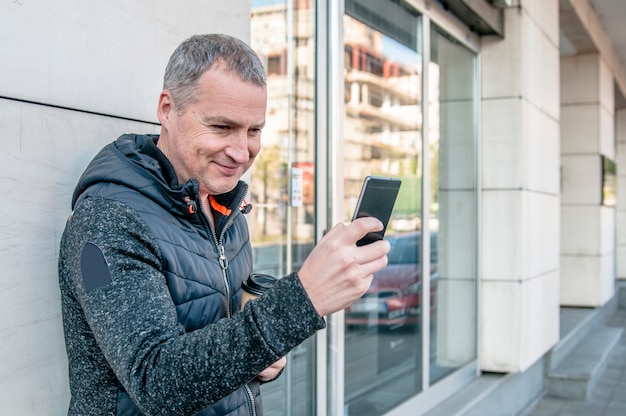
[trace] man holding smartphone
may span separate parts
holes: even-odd
[[[381,222],[372,217],[358,219],[348,225],[338,224],[323,237],[298,271],[286,276],[259,298],[247,303],[240,313],[241,283],[252,271],[252,254],[245,215],[246,184],[240,180],[260,151],[267,99],[265,72],[257,56],[245,43],[226,35],[199,35],[186,40],[174,52],[167,67],[156,111],[162,128],[160,135],[124,135],[98,152],[81,177],[72,198],[73,213],[68,220],[60,246],[59,271],[65,339],[69,362],[71,400],[68,415],[245,415],[262,414],[259,383],[277,378],[284,365],[286,353],[326,326],[323,317],[347,307],[367,291],[374,273],[386,266],[389,243],[383,240],[359,248],[355,243],[365,235],[383,229]]]
[[[378,219],[382,222],[383,226],[382,230],[369,233],[357,242],[357,246],[366,245],[379,240],[383,239],[401,184],[401,180],[397,178],[367,176],[364,181],[354,214],[353,221],[362,217],[374,217]]]

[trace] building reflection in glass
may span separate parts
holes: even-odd
[[[365,175],[400,177],[403,184],[386,234],[392,246],[387,267],[376,275],[368,293],[345,312],[345,408],[348,415],[381,415],[476,358],[476,245],[477,221],[475,56],[434,26],[430,35],[430,63],[424,64],[421,41],[421,16],[399,0],[345,0],[346,14],[343,19],[344,82],[343,154],[344,220],[349,222]],[[314,0],[252,0],[251,44],[264,62],[268,73],[267,125],[262,134],[263,148],[250,173],[250,199],[254,206],[249,216],[255,254],[255,271],[280,275],[296,270],[314,245],[316,160],[326,155],[315,155],[316,140],[331,140],[315,136],[316,84]],[[309,340],[290,355],[289,364],[280,380],[263,386],[266,415],[315,415],[315,344]],[[428,97],[423,96],[424,71],[428,71]],[[429,243],[428,261],[422,261],[425,237]],[[427,184],[423,179],[424,157],[428,167]],[[423,207],[422,196],[425,191],[430,205]],[[427,106],[428,124],[422,119]],[[429,304],[426,314],[422,304]]]

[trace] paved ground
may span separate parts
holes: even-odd
[[[529,411],[525,412],[523,416],[626,416],[626,310],[617,310],[615,315],[608,321],[608,325],[621,327],[625,329],[620,342],[616,347],[602,377],[594,389],[590,399],[586,400],[566,400],[549,397],[545,397]]]

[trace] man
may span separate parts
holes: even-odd
[[[326,325],[323,316],[341,310],[359,298],[368,288],[374,272],[386,266],[389,245],[385,240],[358,248],[355,243],[367,233],[383,228],[375,218],[362,218],[348,225],[339,224],[332,228],[313,250],[298,272],[284,277],[259,299],[247,303],[240,314],[241,283],[252,271],[252,258],[243,200],[248,186],[240,180],[261,149],[260,136],[265,123],[266,97],[265,73],[257,56],[245,43],[226,35],[205,35],[189,38],[175,50],[167,67],[156,113],[162,126],[160,135],[124,135],[101,150],[82,174],[72,199],[73,212],[66,225],[60,248],[59,273],[71,393],[69,415],[262,415],[259,382],[270,381],[281,372],[288,352]]]

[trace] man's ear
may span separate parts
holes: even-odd
[[[161,125],[167,128],[169,124],[170,115],[175,110],[172,95],[170,90],[166,89],[161,92],[159,97],[157,109],[157,116]]]

